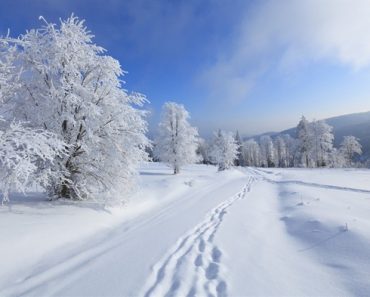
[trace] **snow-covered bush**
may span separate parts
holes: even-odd
[[[71,16],[68,20],[62,21],[59,26],[45,22],[41,29],[31,30],[17,38],[4,38],[0,41],[7,46],[14,62],[9,70],[20,76],[13,96],[9,96],[4,107],[11,111],[7,119],[27,122],[31,129],[43,129],[54,134],[67,145],[66,154],[55,159],[47,170],[62,173],[62,177],[56,175],[49,190],[51,195],[74,199],[84,199],[97,196],[103,191],[114,189],[119,185],[124,185],[125,190],[129,190],[133,184],[137,164],[146,158],[145,147],[149,144],[145,134],[148,125],[144,119],[145,112],[137,108],[143,105],[145,97],[137,93],[129,94],[122,87],[121,77],[124,73],[118,61],[105,54],[105,50],[92,42],[92,35],[78,18]]]
[[[225,132],[220,130],[215,134],[214,138],[210,153],[210,156],[214,163],[218,165],[218,170],[221,171],[231,168],[238,154],[238,145],[236,142],[234,135],[230,132]]]
[[[36,183],[46,188],[50,186],[53,179],[63,177],[60,172],[53,172],[50,168],[50,164],[54,161],[56,157],[61,156],[65,153],[65,146],[63,142],[58,139],[54,134],[44,130],[35,130],[27,128],[20,124],[13,122],[7,127],[0,131],[0,190],[2,194],[2,203],[9,201],[9,192],[11,189],[24,192],[30,183]],[[70,181],[65,180],[66,184]]]
[[[168,164],[173,168],[175,174],[179,173],[180,169],[183,165],[194,163],[199,159],[196,152],[198,147],[198,134],[197,129],[191,126],[188,121],[189,117],[190,117],[184,106],[173,102],[168,102],[163,105],[161,120],[159,127],[158,135],[155,142],[154,156],[159,159],[159,160]]]

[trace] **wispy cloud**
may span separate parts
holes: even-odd
[[[352,70],[356,70],[370,66],[370,1],[366,0],[299,0],[267,0],[256,5],[248,10],[236,33],[236,37],[233,44],[229,47],[228,52],[219,56],[214,64],[204,70],[200,79],[209,90],[210,96],[222,100],[227,99],[233,101],[246,99],[250,91],[267,71],[273,70],[282,71],[292,70],[312,62],[322,62],[345,66]]]

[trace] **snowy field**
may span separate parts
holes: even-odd
[[[218,173],[215,166],[194,165],[186,167],[179,176],[171,175],[171,170],[158,163],[142,166],[140,180],[141,190],[121,208],[106,208],[93,203],[49,202],[37,193],[25,197],[13,194],[10,205],[0,207],[0,296],[296,296],[370,296],[370,170],[326,169],[235,169]]]

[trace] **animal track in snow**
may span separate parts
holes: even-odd
[[[222,297],[227,295],[227,283],[222,277],[222,252],[214,242],[215,235],[227,213],[227,209],[236,201],[244,198],[250,190],[254,178],[250,177],[247,183],[240,192],[222,202],[207,215],[206,218],[187,234],[179,239],[175,245],[160,262],[154,265],[153,272],[150,276],[144,288],[142,295],[146,297],[155,296],[215,296]]]

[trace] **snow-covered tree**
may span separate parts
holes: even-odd
[[[199,159],[196,153],[198,145],[198,134],[197,129],[191,126],[188,121],[190,117],[184,106],[173,102],[168,102],[163,105],[161,121],[159,125],[159,132],[155,144],[156,142],[154,154],[161,161],[167,163],[173,168],[175,174],[179,173],[180,169],[183,165],[194,163]]]
[[[249,139],[243,143],[242,150],[243,159],[245,163],[245,166],[260,166],[261,164],[261,158],[260,147],[257,142],[253,139]]]
[[[297,139],[296,139],[292,137],[288,134],[285,134],[281,136],[284,140],[285,146],[286,146],[286,150],[288,161],[288,162],[287,166],[290,167],[299,166],[299,160],[298,143]]]
[[[277,166],[280,167],[288,167],[289,161],[289,154],[287,146],[285,142],[284,138],[278,135],[275,139],[274,141],[274,145],[276,154],[276,158]]]
[[[317,121],[309,122],[303,117],[302,117],[297,127],[298,147],[298,151],[300,155],[301,160],[300,165],[306,167],[315,167],[328,166],[332,157],[333,149],[333,144],[334,136],[332,131],[332,127],[328,125],[325,121]]]
[[[197,153],[200,157],[200,160],[198,160],[204,164],[210,164],[211,162],[211,160],[209,156],[210,147],[208,142],[204,139],[203,138],[199,138],[198,140],[198,144]]]
[[[340,146],[340,152],[343,157],[345,162],[345,166],[349,167],[353,166],[353,158],[356,154],[361,156],[362,152],[362,147],[357,138],[353,136],[344,136],[342,142]]]
[[[124,73],[118,61],[105,54],[105,50],[93,43],[92,35],[78,18],[72,16],[58,25],[47,23],[40,29],[31,30],[17,38],[5,38],[1,40],[11,47],[16,47],[14,62],[12,66],[13,73],[20,73],[19,84],[14,95],[7,103],[6,109],[11,107],[9,117],[18,121],[26,121],[32,129],[42,129],[53,133],[66,144],[66,154],[52,162],[50,170],[63,173],[63,177],[53,179],[50,194],[60,197],[75,199],[83,199],[95,196],[102,191],[112,190],[123,184],[125,190],[131,189],[136,171],[137,164],[146,158],[145,147],[149,144],[145,135],[147,125],[144,119],[145,112],[137,108],[145,102],[144,96],[136,93],[128,94],[122,87],[121,77]]]
[[[235,135],[235,141],[238,147],[237,151],[238,151],[236,160],[235,161],[235,165],[238,166],[244,166],[244,162],[242,152],[242,143],[241,138],[239,134],[239,131],[237,131]]]
[[[266,135],[265,135],[260,138],[259,144],[260,142],[260,146],[262,161],[262,165],[266,167],[274,167],[276,162],[275,159],[276,156],[273,142],[270,136]]]
[[[334,148],[333,148],[331,153],[329,156],[329,162],[328,166],[332,167],[333,168],[339,168],[346,167],[346,161],[340,149]]]
[[[238,153],[238,146],[235,140],[234,136],[232,132],[225,132],[220,130],[216,133],[215,133],[210,155],[214,163],[218,165],[218,170],[221,171],[228,169],[233,165]]]
[[[314,160],[316,167],[325,166],[329,164],[330,155],[333,149],[334,136],[332,130],[334,129],[324,121],[312,121],[309,126],[311,131],[310,135],[312,136],[313,150],[312,156]]]
[[[311,155],[313,147],[311,132],[310,130],[309,123],[303,115],[297,127],[297,128],[298,150],[300,155],[300,165],[304,167],[311,167],[312,162]]]

